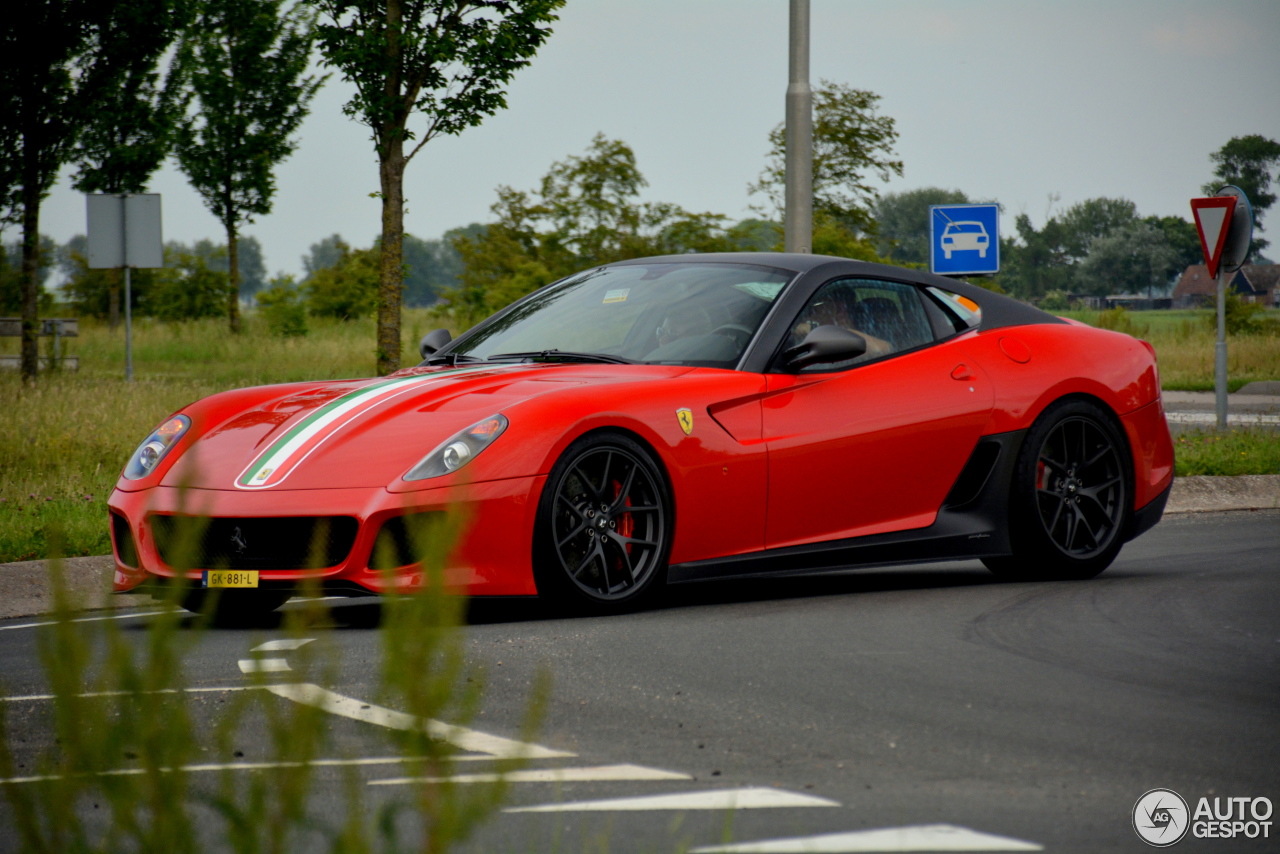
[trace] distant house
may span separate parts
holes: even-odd
[[[1227,290],[1236,292],[1245,302],[1253,302],[1280,308],[1280,265],[1243,265],[1227,282]],[[1216,280],[1209,276],[1206,265],[1192,265],[1186,268],[1173,290],[1173,303],[1175,307],[1211,306],[1216,298]]]

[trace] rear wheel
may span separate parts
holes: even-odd
[[[1106,569],[1118,554],[1131,513],[1133,459],[1115,422],[1096,404],[1083,400],[1068,400],[1054,404],[1040,416],[1026,436],[1016,464],[1010,499],[1010,537],[1014,554],[983,561],[998,576],[1019,580],[1092,578]]]
[[[671,537],[670,504],[666,483],[650,452],[633,440],[620,434],[596,433],[571,444],[552,469],[540,499],[534,545],[534,562],[539,594],[598,611],[620,610],[633,606],[659,585],[665,572]]]

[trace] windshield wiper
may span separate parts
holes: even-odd
[[[460,362],[482,362],[487,360],[481,358],[463,354],[450,353],[429,357],[426,361],[426,365],[446,365],[455,366]]]
[[[610,355],[549,349],[541,351],[519,352],[493,355],[488,357],[489,361],[513,359],[539,359],[605,363],[618,364],[637,364],[636,360]]]

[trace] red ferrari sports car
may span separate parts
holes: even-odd
[[[297,383],[230,390],[193,403],[165,420],[130,458],[109,501],[118,591],[150,587],[182,570],[202,588],[224,586],[237,608],[277,608],[306,576],[333,593],[365,594],[421,582],[421,564],[405,533],[421,515],[464,510],[470,522],[446,562],[450,586],[474,596],[554,596],[606,610],[632,604],[662,585],[756,574],[804,573],[863,565],[977,558],[1001,576],[1023,579],[1091,578],[1108,566],[1124,544],[1160,520],[1172,481],[1173,457],[1153,348],[1135,338],[1065,320],[971,284],[906,269],[813,255],[737,253],[640,258],[592,269],[542,287],[453,340],[441,329],[422,340],[423,363],[383,378]],[[185,516],[202,519],[195,545],[181,543]]]

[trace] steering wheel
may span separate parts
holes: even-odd
[[[719,335],[723,335],[732,339],[740,350],[748,344],[754,334],[754,331],[744,326],[737,324],[724,324],[712,330],[712,334]]]

